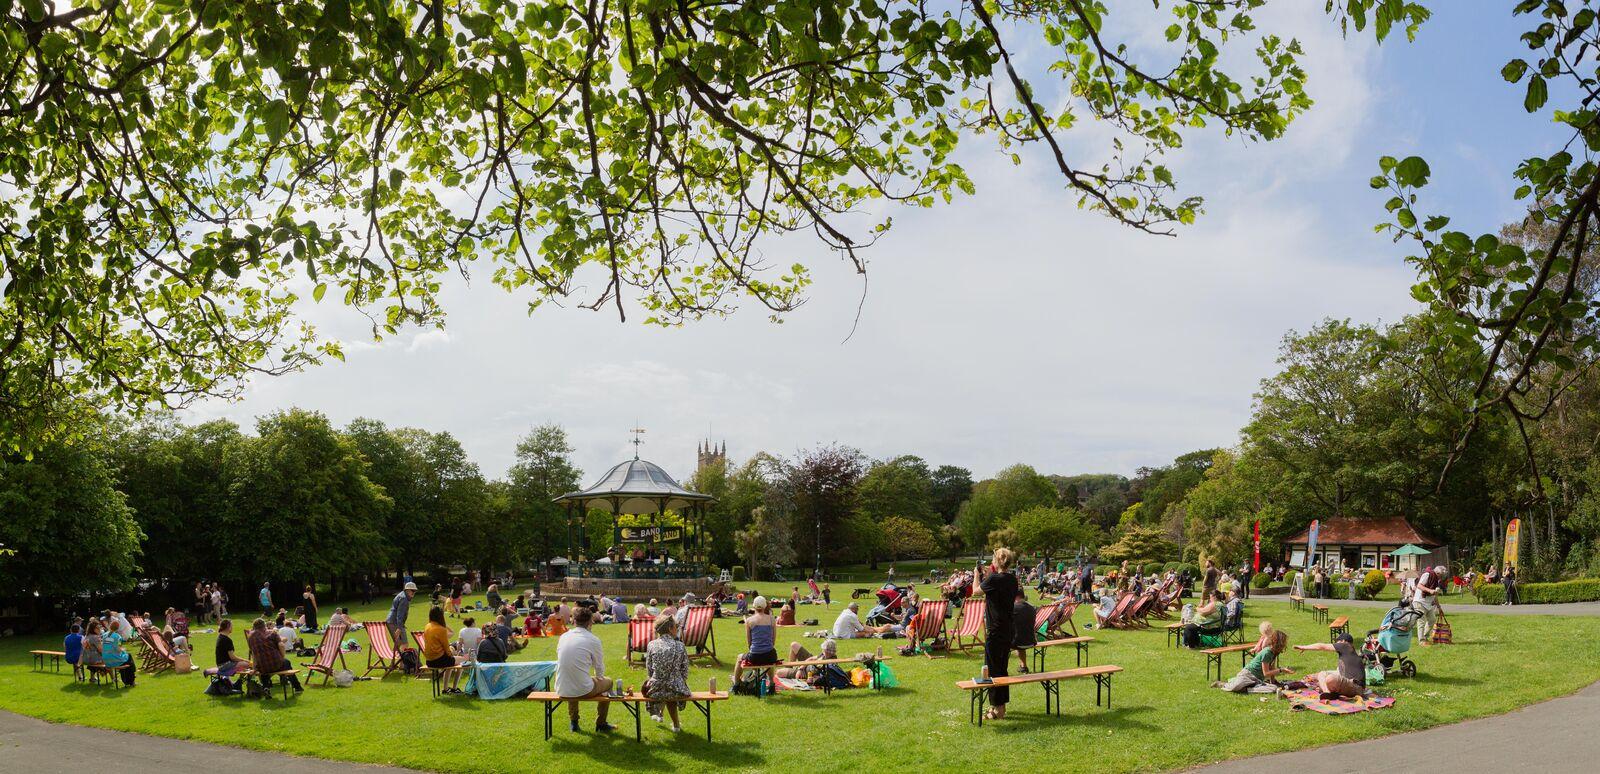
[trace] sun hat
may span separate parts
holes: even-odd
[[[413,582],[408,582],[404,584],[404,590],[413,591],[417,591],[418,589],[417,585]]]

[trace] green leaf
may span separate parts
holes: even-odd
[[[1425,160],[1417,156],[1409,156],[1399,162],[1395,167],[1394,175],[1397,182],[1404,186],[1411,187],[1420,187],[1426,185],[1431,172]]]
[[[1524,104],[1526,112],[1535,112],[1546,104],[1548,97],[1546,81],[1543,77],[1536,75],[1529,80]]]
[[[320,283],[312,290],[312,296],[314,300],[320,302],[327,291],[327,287],[326,283]]]
[[[1514,83],[1520,81],[1526,72],[1528,66],[1527,62],[1521,59],[1513,59],[1503,67],[1501,73],[1503,78],[1508,82]]]

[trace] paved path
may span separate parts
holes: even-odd
[[[1465,603],[1452,604],[1451,598],[1445,598],[1443,605],[1447,614],[1533,615],[1600,616],[1600,601],[1573,603],[1516,605],[1512,606]],[[1378,600],[1374,601],[1360,600],[1306,598],[1307,604],[1327,604],[1332,606],[1360,607],[1386,610],[1395,606],[1395,601]],[[1247,603],[1261,601],[1287,603],[1287,595],[1257,595],[1247,598]]]
[[[1470,772],[1591,772],[1600,771],[1600,733],[1600,683],[1595,683],[1572,695],[1523,708],[1507,714],[1375,739],[1233,761],[1195,770],[1209,774],[1329,774],[1429,771],[1462,774]]]
[[[0,769],[15,772],[77,774],[105,769],[108,762],[117,762],[112,768],[122,771],[160,772],[164,774],[215,774],[219,772],[261,772],[265,774],[401,774],[407,770],[316,759],[100,729],[47,722],[7,712],[0,712]]]

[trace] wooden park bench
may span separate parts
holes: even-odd
[[[122,684],[115,669],[108,667],[102,664],[84,665],[89,683],[100,684],[103,680],[114,688],[121,688]]]
[[[989,682],[983,683],[972,680],[958,681],[956,687],[969,691],[969,723],[975,717],[979,727],[983,725],[988,688],[1035,683],[1044,686],[1047,715],[1051,713],[1052,702],[1055,709],[1055,714],[1060,715],[1060,683],[1065,680],[1088,677],[1093,677],[1096,683],[1096,706],[1100,705],[1102,688],[1104,689],[1105,705],[1109,710],[1111,702],[1111,676],[1123,670],[1121,666],[1104,665],[1074,669],[994,678]]]
[[[1241,654],[1241,668],[1245,666],[1248,651],[1255,645],[1251,644],[1238,644],[1202,650],[1201,652],[1207,656],[1206,675],[1209,680],[1214,663],[1218,680],[1223,680],[1222,654],[1237,652]]]
[[[1294,595],[1290,595],[1289,600],[1292,610],[1300,611],[1304,609],[1304,597]]]
[[[1341,616],[1334,619],[1329,626],[1329,632],[1330,642],[1333,642],[1339,634],[1349,632],[1348,625],[1349,621],[1347,616]]]
[[[1165,629],[1167,633],[1168,647],[1178,647],[1182,645],[1182,634],[1186,624],[1180,621],[1175,621],[1166,625]]]
[[[60,665],[62,660],[66,655],[64,651],[37,650],[31,650],[30,653],[34,662],[34,668],[38,671],[43,671],[45,666],[45,662],[48,657],[56,673],[60,671]]]
[[[635,690],[621,696],[606,695],[577,699],[562,697],[552,691],[533,692],[528,695],[528,700],[542,702],[544,706],[544,731],[546,740],[552,739],[554,726],[554,713],[563,703],[572,702],[619,704],[631,714],[635,721],[636,741],[642,741],[642,728],[639,705],[651,701]],[[686,701],[700,711],[706,719],[707,741],[712,740],[712,703],[729,699],[729,692],[694,692]]]
[[[1328,621],[1329,613],[1328,606],[1323,604],[1313,604],[1312,609],[1313,620],[1324,622]]]
[[[1089,644],[1094,641],[1093,637],[1079,636],[1040,641],[1032,645],[1032,671],[1037,672],[1044,671],[1047,649],[1056,646],[1072,645],[1075,649],[1075,660],[1078,667],[1086,666],[1088,659],[1087,654]]]

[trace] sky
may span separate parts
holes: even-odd
[[[1488,232],[1518,215],[1511,175],[1517,161],[1560,141],[1546,119],[1521,112],[1521,91],[1501,81],[1499,69],[1520,51],[1515,22],[1502,2],[1452,0],[1429,4],[1436,15],[1409,45],[1400,32],[1378,47],[1364,34],[1344,38],[1315,2],[1285,2],[1257,16],[1258,26],[1300,39],[1315,107],[1272,144],[1247,144],[1212,133],[1197,134],[1170,160],[1182,190],[1206,196],[1206,213],[1174,237],[1147,236],[1077,208],[1045,160],[1036,156],[1016,167],[984,137],[965,138],[960,158],[979,190],[946,206],[895,211],[895,227],[871,252],[867,286],[840,258],[809,242],[784,242],[773,254],[778,265],[803,259],[816,278],[805,305],[777,325],[751,303],[736,315],[664,330],[569,306],[527,313],[525,302],[483,281],[448,285],[446,330],[410,330],[376,345],[364,340],[360,320],[331,301],[303,310],[324,334],[346,341],[347,361],[253,383],[237,402],[209,401],[184,411],[188,421],[229,418],[251,429],[254,417],[293,406],[322,412],[339,426],[358,416],[454,434],[490,478],[505,475],[518,439],[539,423],[565,426],[587,483],[632,454],[630,428],[645,428],[642,454],[681,478],[693,472],[698,440],[724,442],[735,461],[761,450],[785,456],[819,444],[847,444],[878,460],[906,453],[971,469],[978,479],[1022,461],[1045,473],[1132,472],[1196,449],[1235,445],[1260,380],[1273,374],[1281,337],[1330,317],[1390,323],[1415,310],[1406,248],[1375,232],[1385,196],[1367,187],[1380,155],[1427,156],[1435,176],[1421,209],[1451,214],[1454,228]],[[1091,127],[1064,135],[1073,148],[1104,141]],[[1164,23],[1120,30],[1130,40],[1159,33]]]

